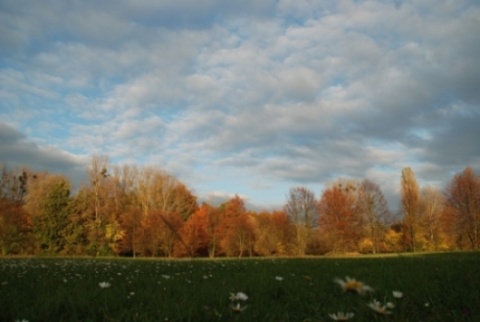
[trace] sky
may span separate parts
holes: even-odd
[[[174,175],[203,200],[240,195],[250,207],[270,209],[284,205],[290,188],[300,186],[310,189],[318,198],[326,187],[339,178],[359,180],[367,178],[380,185],[392,209],[398,209],[401,169],[412,167],[421,186],[431,185],[442,188],[468,165],[480,174],[480,2],[461,0],[362,1],[264,0],[223,1],[219,0],[128,0],[36,1],[0,0],[0,163],[67,174],[77,185],[86,182],[85,167],[93,154],[108,155],[112,164],[155,165]]]

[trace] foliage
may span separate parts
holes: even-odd
[[[347,189],[340,186],[335,186],[325,190],[319,202],[319,220],[320,234],[325,237],[330,249],[334,253],[341,253],[350,252],[355,250],[362,236],[361,221],[362,219],[359,214],[355,209],[356,204],[354,199]]]
[[[57,175],[53,175],[46,173],[40,173],[35,175],[29,180],[28,187],[28,193],[25,207],[32,215],[32,231],[37,252],[45,254],[53,254],[61,252],[65,247],[66,241],[62,233],[68,224],[68,209],[70,198],[70,182],[63,176]]]
[[[450,183],[447,189],[447,198],[448,200],[446,213],[447,221],[451,224],[447,226],[457,245],[462,248],[473,249],[480,249],[480,179],[475,173],[472,168],[467,167],[463,172],[455,176]]]
[[[1,254],[23,254],[101,256],[205,257],[234,256],[297,256],[351,253],[385,253],[411,251],[471,250],[480,248],[480,178],[469,166],[453,178],[443,193],[437,188],[419,186],[411,168],[404,168],[401,174],[402,212],[395,218],[390,212],[379,185],[369,180],[338,180],[325,188],[317,201],[313,192],[306,188],[298,186],[290,189],[284,209],[255,211],[246,209],[244,201],[237,195],[219,205],[204,203],[197,205],[198,199],[185,184],[158,167],[127,165],[111,165],[107,156],[93,156],[87,170],[90,181],[70,194],[71,184],[64,175],[33,171],[25,168],[8,169],[2,166],[0,174],[0,242]]]
[[[30,239],[31,233],[31,225],[29,221],[28,214],[16,203],[8,200],[0,199],[0,254],[4,255],[19,254],[29,252],[26,248],[31,243]]]

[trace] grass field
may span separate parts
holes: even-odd
[[[0,321],[209,321],[333,321],[329,314],[340,312],[354,312],[353,321],[480,321],[480,253],[446,253],[438,254],[379,257],[333,258],[212,260],[84,259],[0,258]],[[361,281],[374,289],[363,296],[352,292],[345,292],[333,279],[348,276]],[[388,315],[379,314],[366,305],[375,299],[382,303],[392,302],[395,306]],[[249,299],[231,301],[230,296],[242,291]],[[403,292],[403,297],[399,299],[392,297],[393,290]]]

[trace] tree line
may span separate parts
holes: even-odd
[[[219,205],[198,202],[197,198],[188,187],[172,175],[157,167],[128,165],[112,165],[107,156],[94,155],[87,167],[89,182],[72,193],[72,184],[65,175],[21,168],[9,169],[2,165],[0,176],[0,255],[44,255],[200,257],[237,256],[298,256],[349,253],[375,253],[462,250],[480,250],[480,177],[469,167],[454,176],[443,190],[428,186],[420,188],[412,168],[404,168],[401,173],[401,210],[399,215],[392,215],[379,185],[369,180],[337,180],[326,187],[317,199],[312,191],[304,187],[292,187],[286,197],[285,205],[282,209],[267,211],[248,211],[242,199],[237,195]]]

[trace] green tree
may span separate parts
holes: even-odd
[[[63,250],[66,244],[63,233],[68,224],[68,209],[70,198],[70,189],[71,185],[68,179],[61,175],[49,174],[45,172],[44,173],[34,174],[28,184],[27,201],[25,207],[32,216],[32,227],[36,248],[39,252],[49,254],[55,254]]]

